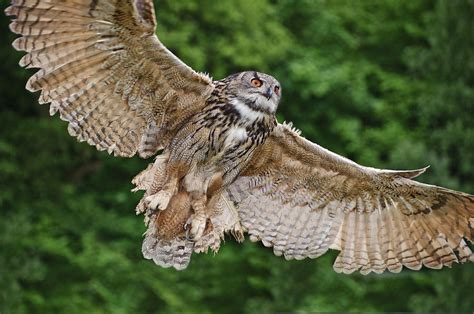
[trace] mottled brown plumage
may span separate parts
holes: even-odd
[[[316,258],[330,249],[340,250],[334,266],[336,271],[348,273],[358,270],[363,273],[388,271],[397,272],[404,266],[412,269],[437,268],[457,262],[474,261],[474,255],[468,245],[474,238],[474,196],[411,180],[426,170],[394,171],[364,167],[328,151],[306,140],[290,126],[276,123],[275,114],[281,95],[279,83],[271,76],[253,71],[238,73],[216,82],[188,67],[163,46],[154,33],[157,24],[152,0],[14,0],[5,13],[16,17],[10,25],[11,31],[23,35],[12,44],[16,49],[28,52],[20,61],[21,66],[40,69],[26,84],[29,91],[41,91],[39,103],[51,103],[49,111],[69,123],[68,132],[79,139],[117,156],[134,156],[149,157],[163,151],[148,168],[134,178],[135,189],[146,191],[135,211],[144,214],[148,228],[143,244],[143,255],[164,267],[186,268],[193,252],[217,251],[225,233],[230,232],[241,242],[246,231],[252,241],[260,241],[288,259]]]

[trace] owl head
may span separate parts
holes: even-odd
[[[241,106],[247,106],[252,111],[257,113],[275,115],[281,96],[281,87],[279,82],[272,76],[262,73],[254,71],[245,71],[232,75],[225,79],[227,82],[227,88],[228,92],[231,97],[231,102],[235,103],[238,109],[246,109]]]

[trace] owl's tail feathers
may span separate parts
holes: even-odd
[[[186,239],[184,226],[192,213],[189,193],[181,192],[173,196],[167,209],[163,211],[158,210],[145,213],[149,215],[148,229],[145,234],[145,238],[142,247],[142,251],[145,258],[151,259],[158,265],[164,267],[173,267],[178,270],[185,269],[189,263],[193,252],[195,243],[193,241]]]
[[[178,270],[183,270],[188,266],[193,251],[194,243],[186,239],[178,238],[168,241],[161,241],[155,237],[151,236],[146,236],[143,242],[142,247],[143,256],[147,259],[151,259],[158,265],[165,268],[173,267]]]

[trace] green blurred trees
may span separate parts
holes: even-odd
[[[341,276],[331,270],[334,252],[313,261],[285,261],[258,244],[237,245],[229,239],[218,255],[195,255],[190,266],[184,273],[160,268],[141,258],[140,245],[144,228],[141,217],[135,217],[133,209],[141,195],[130,193],[130,179],[148,164],[145,160],[113,158],[69,137],[64,123],[47,115],[47,108],[37,105],[35,97],[24,90],[26,79],[31,73],[16,66],[20,55],[9,46],[14,36],[7,31],[8,18],[1,16],[0,136],[0,313],[42,312],[95,312],[99,313],[160,312],[200,312],[353,311],[473,311],[474,300],[470,295],[474,288],[474,264],[439,271],[425,270],[417,273],[406,270],[399,274]],[[282,82],[284,96],[278,117],[293,121],[308,138],[366,165],[383,167],[412,168],[433,164],[432,170],[422,180],[474,193],[474,91],[474,48],[474,2],[466,0],[369,1],[265,1],[243,0],[223,1],[157,1],[160,39],[194,69],[210,72],[217,80],[239,70],[254,69],[271,73]]]

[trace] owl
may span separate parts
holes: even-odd
[[[22,35],[13,42],[13,48],[28,52],[20,61],[20,66],[39,69],[28,81],[26,87],[29,91],[41,91],[39,103],[50,103],[50,113],[68,122],[68,132],[78,139],[116,156],[129,157],[136,155],[144,158],[155,157],[148,167],[134,178],[135,190],[143,190],[144,194],[135,211],[143,216],[147,227],[142,246],[143,256],[164,267],[186,268],[193,252],[217,251],[225,234],[230,233],[241,243],[246,232],[251,241],[260,241],[277,255],[290,259],[317,258],[330,249],[339,251],[333,267],[338,272],[381,273],[385,271],[398,272],[404,267],[417,270],[424,266],[437,269],[474,260],[474,255],[468,244],[474,241],[474,196],[414,181],[427,168],[405,171],[382,170],[363,166],[329,151],[305,139],[289,124],[278,124],[275,115],[283,92],[280,83],[272,76],[255,71],[237,73],[217,81],[188,67],[168,50],[155,35],[156,19],[152,0],[13,0],[5,14],[16,17],[9,26],[13,32]]]

